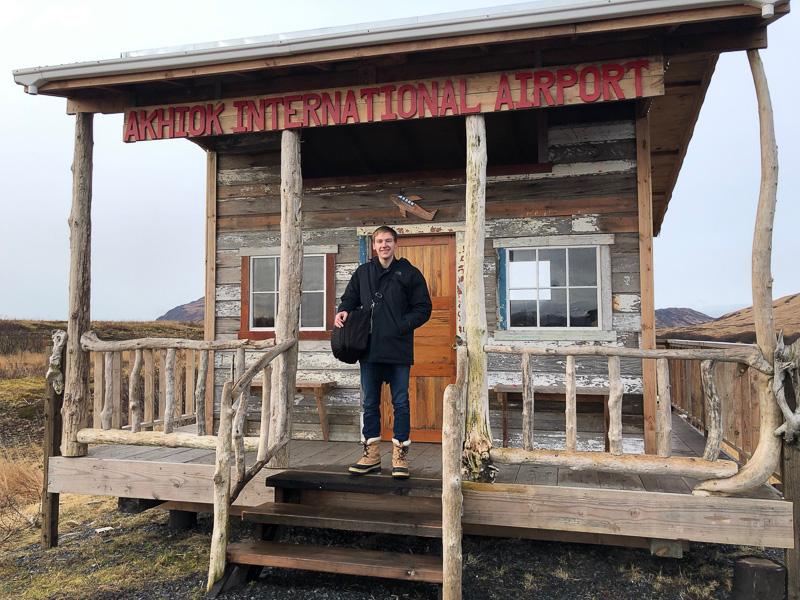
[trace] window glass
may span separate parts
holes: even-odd
[[[581,288],[570,290],[570,324],[574,327],[598,327],[598,313],[597,292],[596,288]]]
[[[324,292],[307,292],[303,291],[301,299],[301,320],[300,322],[301,328],[320,328],[324,327]]]
[[[302,290],[307,291],[319,291],[324,290],[324,280],[325,256],[309,256],[304,258],[303,265]]]
[[[274,329],[279,295],[277,291],[279,280],[279,257],[255,257],[251,259],[252,282],[250,310],[253,328]],[[325,256],[304,256],[303,265],[301,302],[300,311],[300,329],[324,329],[326,325],[325,320],[326,313],[325,308],[326,293],[325,286]]]
[[[508,326],[513,328],[599,328],[598,279],[598,247],[543,248],[508,250],[507,276]]]
[[[573,248],[569,250],[569,273],[571,286],[597,286],[597,252],[595,248]]]
[[[537,327],[537,304],[535,300],[511,300],[509,304],[510,306],[510,323],[511,327]]]
[[[257,258],[253,259],[253,292],[273,291],[277,291],[277,274],[279,267],[279,258],[275,257],[269,257],[265,258]]]
[[[277,294],[273,293],[257,293],[253,295],[253,299],[251,304],[253,327],[262,328],[273,328],[275,325],[275,310]]]
[[[566,289],[551,289],[547,295],[549,297],[539,299],[540,313],[540,327],[559,327],[563,328],[568,326],[567,320]]]
[[[566,285],[566,249],[542,249],[538,251],[539,271],[539,288],[562,286]]]

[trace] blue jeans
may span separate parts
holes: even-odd
[[[364,440],[381,437],[381,415],[380,408],[382,383],[387,382],[390,387],[394,415],[393,438],[402,443],[409,439],[410,431],[409,381],[410,365],[400,365],[381,363],[372,363],[362,362],[360,366],[361,384],[363,392],[363,423],[362,436]]]

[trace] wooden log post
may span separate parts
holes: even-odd
[[[72,207],[69,220],[70,234],[70,255],[69,300],[67,334],[67,369],[62,410],[63,430],[61,452],[64,457],[86,456],[88,446],[77,442],[77,432],[87,425],[89,397],[90,353],[82,349],[80,343],[81,336],[90,329],[91,227],[93,133],[93,113],[76,113],[74,160],[73,165]]]
[[[169,348],[166,353],[165,374],[164,380],[166,385],[165,404],[163,419],[163,423],[164,433],[172,433],[174,429],[175,417],[176,396],[175,391],[175,364],[176,348]]]
[[[641,319],[641,346],[645,349],[656,348],[654,287],[652,181],[650,120],[648,112],[636,118],[637,167],[639,252],[640,265]],[[653,360],[643,360],[643,400],[645,453],[654,455],[657,451],[656,367]]]
[[[443,600],[460,600],[462,595],[462,535],[463,531],[461,519],[463,504],[463,495],[461,489],[461,459],[464,441],[464,386],[468,370],[466,346],[459,346],[457,350],[457,379],[455,384],[448,385],[444,394],[442,442],[443,471],[442,482],[442,537],[443,559]]]
[[[259,436],[259,446],[257,456],[257,461],[263,461],[266,456],[269,442],[270,416],[270,399],[272,376],[272,365],[267,365],[262,372],[262,395]]]
[[[657,359],[657,382],[659,409],[658,453],[661,458],[668,458],[671,456],[672,444],[672,424],[671,395],[669,375],[669,363],[668,359]]]
[[[492,446],[492,438],[489,420],[487,355],[484,349],[488,341],[483,274],[485,229],[485,209],[487,149],[485,119],[482,114],[466,116],[467,150],[466,180],[466,209],[464,275],[464,305],[466,309],[465,327],[469,364],[467,384],[466,437],[464,461],[468,480],[491,482],[494,478],[495,470],[492,466],[489,452]]]
[[[246,473],[245,458],[244,440],[246,425],[247,409],[250,392],[250,386],[248,383],[245,387],[243,392],[239,395],[235,405],[235,413],[232,427],[233,445],[235,452],[234,463],[235,461],[236,481],[240,481],[244,479]],[[242,348],[237,350],[235,363],[236,377],[237,382],[241,378],[244,373],[246,364],[246,357],[245,350]]]
[[[141,374],[143,363],[143,351],[139,348],[135,353],[134,363],[131,370],[129,382],[129,400],[131,424],[131,431],[135,433],[140,430],[142,419]]]
[[[715,379],[715,361],[705,360],[701,362],[701,380],[706,409],[706,416],[707,438],[703,456],[704,460],[711,461],[717,460],[721,449],[723,436],[721,402]]]
[[[205,239],[205,284],[204,307],[204,341],[211,342],[216,339],[216,322],[215,315],[216,293],[216,262],[217,210],[217,152],[208,150],[206,169],[206,216]],[[198,427],[201,419],[205,421],[203,429],[213,433],[214,411],[213,393],[215,377],[214,372],[214,352],[209,355],[207,366],[205,388],[209,390],[211,397],[209,402],[203,402],[203,408],[205,412],[197,411]]]
[[[531,359],[529,355],[523,355],[522,360],[522,396],[523,400],[522,413],[522,426],[523,448],[526,450],[532,450],[534,446],[535,416],[534,410],[535,396],[535,383],[532,370]],[[507,408],[508,407],[504,407],[504,415]]]
[[[275,331],[276,344],[293,339],[298,339],[302,276],[303,248],[301,223],[302,219],[302,181],[300,147],[300,133],[296,130],[283,130],[281,142],[281,246],[279,288],[280,292]],[[269,437],[272,444],[291,437],[292,408],[296,379],[298,348],[296,344],[275,359],[272,383],[270,432]],[[289,467],[289,444],[271,460],[270,467]]]
[[[620,358],[617,356],[608,356],[609,385],[609,391],[608,406],[609,418],[608,435],[610,451],[612,455],[618,456],[623,453],[622,434],[622,399],[624,390],[620,373]]]
[[[761,181],[753,244],[752,265],[752,280],[753,304],[757,345],[764,360],[772,362],[777,346],[772,301],[771,250],[775,208],[777,199],[778,169],[778,159],[771,102],[766,76],[758,50],[748,50],[747,53],[755,85],[759,112],[761,151]],[[758,445],[749,461],[735,476],[722,480],[708,480],[696,486],[695,493],[734,493],[757,488],[767,481],[777,467],[780,455],[781,439],[773,433],[781,423],[781,415],[772,386],[772,377],[759,373],[757,379],[760,416],[760,429]]]
[[[576,394],[575,371],[575,357],[569,354],[566,358],[566,384],[565,407],[566,435],[566,451],[573,452],[577,451],[577,437]]]
[[[64,351],[67,335],[64,330],[53,331],[53,349],[48,361],[49,366],[46,379],[46,388],[44,412],[43,467],[42,515],[41,549],[45,550],[58,546],[59,498],[60,494],[48,492],[49,466],[49,457],[58,456],[62,431],[60,410],[63,401],[64,385]]]
[[[112,417],[114,396],[113,393],[114,373],[113,366],[114,352],[105,352],[104,357],[104,403],[101,415],[101,428],[107,430],[112,428]]]
[[[231,390],[233,382],[226,382],[223,387],[222,395],[220,403],[220,420],[216,451],[216,466],[213,479],[214,485],[214,522],[211,540],[211,546],[207,589],[208,593],[214,584],[223,576],[225,570],[228,533],[231,463],[231,439],[233,412]]]
[[[195,410],[197,430],[197,434],[201,436],[206,435],[205,405],[206,395],[206,388],[209,365],[209,351],[201,351],[199,367],[197,378],[197,384],[195,390]]]

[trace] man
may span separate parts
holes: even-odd
[[[373,259],[358,267],[347,286],[333,324],[341,328],[349,312],[359,307],[370,308],[375,301],[369,345],[360,362],[361,385],[363,392],[363,406],[362,443],[364,447],[363,458],[348,471],[358,475],[381,471],[380,445],[381,425],[380,403],[382,383],[389,383],[391,393],[394,418],[393,437],[392,478],[407,479],[409,475],[407,456],[410,443],[409,373],[413,360],[414,330],[427,322],[431,315],[432,305],[426,282],[421,272],[404,258],[396,259],[397,235],[395,230],[387,226],[381,226],[372,233]],[[376,294],[383,286],[382,294]]]

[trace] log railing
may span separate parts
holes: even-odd
[[[730,477],[738,471],[738,464],[729,460],[719,460],[722,438],[721,399],[713,376],[716,363],[735,363],[770,375],[773,367],[762,359],[759,350],[753,347],[681,349],[636,349],[600,346],[547,347],[527,347],[487,345],[483,348],[487,353],[518,354],[523,357],[523,405],[531,407],[524,419],[532,419],[534,399],[533,375],[530,371],[530,356],[561,356],[566,358],[566,401],[565,418],[566,452],[561,450],[533,450],[530,444],[522,449],[494,448],[489,452],[493,461],[508,464],[531,463],[575,469],[590,469],[609,472],[654,473],[686,476],[702,479]],[[622,399],[624,388],[620,372],[620,360],[624,358],[655,359],[657,363],[657,384],[659,400],[658,423],[659,428],[658,455],[624,454],[622,442]],[[710,415],[707,440],[703,458],[671,457],[671,412],[670,361],[701,361],[706,414]],[[576,393],[575,358],[580,356],[603,356],[607,358],[609,390],[608,405],[609,421],[608,426],[609,452],[582,452],[577,450]]]
[[[102,355],[104,401],[100,414],[100,428],[88,428],[78,431],[77,440],[83,444],[96,443],[212,449],[216,451],[216,465],[214,477],[214,527],[212,535],[208,588],[220,578],[225,567],[230,507],[244,488],[267,463],[287,446],[290,438],[286,435],[269,440],[272,416],[281,421],[291,419],[291,413],[271,407],[270,396],[272,377],[271,362],[297,345],[297,338],[282,341],[276,345],[274,340],[255,342],[247,340],[231,342],[215,342],[152,338],[118,342],[103,342],[90,332],[82,337],[82,349]],[[175,383],[176,373],[181,373],[178,352],[198,352],[200,365],[195,384],[191,388],[198,425],[203,421],[206,390],[204,386],[208,365],[208,351],[235,350],[236,354],[230,379],[224,383],[220,403],[219,431],[217,436],[174,432],[175,414],[179,405],[176,399],[181,396]],[[146,352],[164,351],[164,395],[163,431],[144,431],[144,425],[155,426],[157,422],[143,423],[143,404],[146,409],[149,398],[140,379],[142,369],[147,370]],[[129,381],[131,413],[129,430],[113,429],[114,424],[121,425],[121,417],[115,422],[114,388],[121,386],[121,366],[121,355],[126,352],[134,354]],[[259,437],[245,437],[245,419],[252,381],[259,374],[262,378],[262,405]],[[245,348],[265,351],[255,363],[245,369]],[[257,451],[256,462],[248,468],[245,462],[245,451]],[[292,430],[287,423],[281,422],[273,429],[284,432]],[[293,383],[275,381],[280,389],[294,389]],[[278,378],[288,378],[291,374],[283,369]],[[213,392],[209,392],[209,400],[213,401]]]

